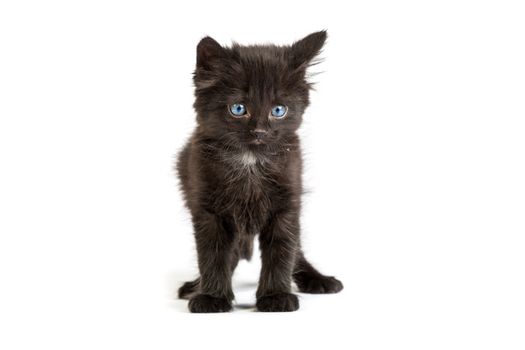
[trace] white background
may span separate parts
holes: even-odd
[[[519,1],[360,1],[200,1],[1,1],[0,10],[0,349],[277,349],[286,348],[381,349],[525,349],[525,184],[525,13]],[[235,276],[236,311],[224,315],[194,315],[187,312],[186,302],[174,298],[179,283],[196,275],[196,261],[189,217],[182,204],[172,168],[174,156],[194,128],[192,81],[196,43],[207,34],[224,44],[273,42],[287,44],[321,28],[330,33],[311,103],[301,133],[304,139],[307,194],[303,219],[306,253],[321,271],[338,277],[346,284],[342,294],[327,296],[300,295],[301,310],[288,314],[262,314],[253,310],[259,262],[242,263]]]

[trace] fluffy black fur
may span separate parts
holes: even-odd
[[[224,47],[208,36],[201,40],[197,48],[197,66],[194,74],[197,120],[197,128],[189,141],[179,155],[177,168],[185,201],[191,212],[198,253],[200,277],[183,285],[179,290],[180,298],[189,298],[190,312],[223,312],[231,310],[233,297],[231,276],[240,258],[251,258],[254,236],[259,235],[262,263],[256,306],[259,311],[293,311],[299,308],[298,297],[291,293],[291,285],[294,280],[300,291],[307,293],[337,293],[344,287],[336,278],[322,275],[306,260],[300,246],[300,217],[302,186],[302,163],[299,139],[296,132],[301,123],[303,112],[309,104],[309,91],[311,86],[306,79],[306,71],[321,50],[326,39],[326,31],[311,34],[290,46],[261,45]],[[242,117],[231,116],[228,105],[242,102],[250,113]],[[270,110],[277,104],[288,106],[288,112],[282,120],[271,117]]]

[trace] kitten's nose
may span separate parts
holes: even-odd
[[[267,133],[267,131],[262,129],[256,129],[251,131],[251,133],[258,139],[262,139]]]

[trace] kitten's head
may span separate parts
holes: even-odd
[[[223,47],[210,37],[202,38],[197,47],[197,65],[194,76],[196,100],[194,106],[197,112],[197,120],[201,131],[208,138],[222,141],[230,148],[247,148],[258,150],[283,145],[288,136],[293,135],[300,125],[303,113],[309,103],[309,90],[312,86],[306,79],[306,71],[322,48],[326,39],[326,30],[311,34],[290,46],[261,45],[245,46],[235,44],[231,47]]]

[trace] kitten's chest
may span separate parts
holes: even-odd
[[[225,160],[225,164],[223,176],[225,185],[223,189],[228,195],[228,200],[233,201],[232,204],[241,205],[248,205],[259,208],[268,198],[270,194],[274,189],[273,187],[275,174],[269,168],[266,160],[252,152],[245,152],[236,154]]]
[[[220,211],[226,212],[232,215],[239,224],[248,228],[260,226],[265,219],[272,206],[272,199],[279,186],[277,179],[277,174],[267,159],[261,157],[253,153],[241,153],[232,155],[224,159],[220,179],[216,184],[215,192],[215,207]]]

